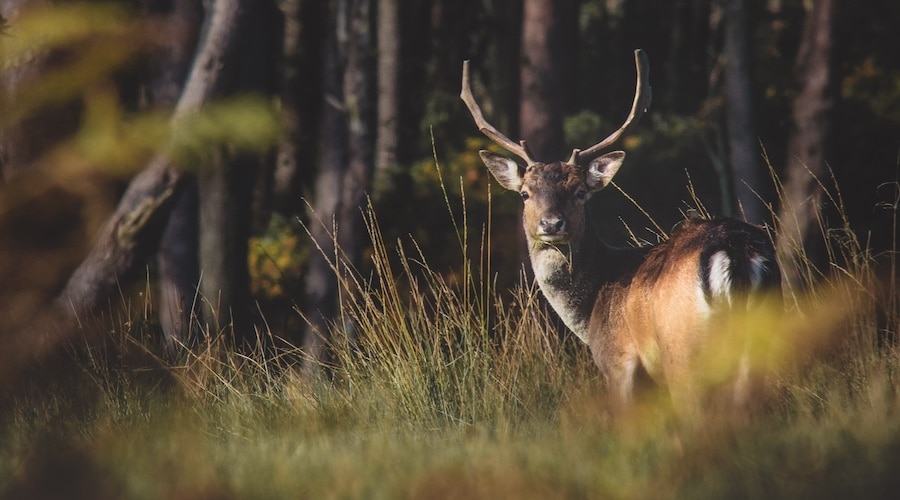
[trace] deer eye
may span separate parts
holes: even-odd
[[[528,192],[526,191],[522,191],[521,190],[520,195],[523,201],[526,200],[528,200],[530,196]]]

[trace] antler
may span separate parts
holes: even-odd
[[[568,163],[572,164],[583,165],[598,156],[601,151],[611,145],[638,123],[643,113],[649,108],[652,98],[652,92],[649,82],[649,62],[645,52],[639,48],[634,51],[637,76],[635,94],[631,110],[626,120],[620,128],[598,143],[584,150],[574,149]]]
[[[510,139],[485,120],[481,110],[474,97],[471,90],[470,85],[469,60],[463,61],[462,88],[460,97],[464,102],[469,110],[479,130],[496,143],[510,152],[518,156],[524,160],[528,166],[534,165],[535,160],[527,146],[526,141],[522,140],[517,144]]]

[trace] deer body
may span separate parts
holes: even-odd
[[[589,346],[594,360],[609,383],[610,394],[617,403],[627,405],[633,400],[636,387],[647,383],[668,387],[674,399],[689,400],[692,396],[692,373],[696,360],[714,337],[727,334],[723,318],[735,310],[745,310],[766,292],[780,290],[780,275],[771,241],[763,229],[734,219],[688,220],[681,223],[667,241],[653,248],[611,248],[601,241],[587,223],[585,205],[592,195],[608,185],[624,160],[625,152],[616,151],[602,155],[598,153],[625,133],[649,103],[649,85],[641,78],[646,72],[646,58],[637,50],[638,82],[632,111],[623,127],[609,137],[584,151],[575,149],[567,162],[540,163],[534,160],[523,140],[518,146],[485,121],[469,90],[467,65],[464,69],[462,96],[482,132],[527,162],[524,168],[514,160],[486,151],[479,152],[486,166],[501,186],[520,193],[524,201],[523,224],[531,263],[541,291],[569,329]],[[731,396],[736,405],[746,406],[751,395],[746,355],[734,372]],[[739,336],[733,342],[744,342]]]
[[[634,385],[643,371],[657,384],[669,386],[675,397],[682,400],[693,397],[692,375],[697,357],[715,336],[732,335],[724,341],[737,343],[734,350],[742,350],[744,337],[728,330],[723,322],[730,315],[746,313],[759,302],[758,298],[780,293],[780,278],[773,245],[764,229],[733,219],[724,218],[711,220],[686,220],[675,230],[668,241],[653,248],[625,287],[620,285],[601,292],[595,305],[588,342],[595,361],[608,379],[617,399],[626,403],[633,398]],[[752,388],[745,366],[738,366],[733,378],[733,402],[741,408],[749,406]]]

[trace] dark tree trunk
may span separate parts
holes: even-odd
[[[490,65],[492,73],[495,75],[491,100],[495,103],[493,115],[494,125],[511,137],[520,137],[519,128],[519,104],[521,73],[520,61],[522,37],[522,2],[518,0],[502,0],[494,3],[492,18],[497,30],[496,45]]]
[[[171,356],[175,355],[180,345],[188,345],[191,341],[190,335],[192,320],[196,311],[195,299],[197,290],[199,270],[198,259],[198,208],[196,180],[190,176],[184,183],[180,193],[174,200],[169,217],[162,234],[157,255],[159,299],[159,318],[163,333],[163,343],[167,353]]]
[[[251,308],[247,260],[249,239],[253,220],[253,199],[256,174],[263,169],[259,157],[225,150],[213,156],[210,163],[202,167],[198,176],[200,215],[200,287],[205,322],[217,332],[225,332],[238,344],[251,345],[257,340],[249,323]],[[267,53],[267,5],[262,2],[248,2],[244,8],[239,50],[224,83],[224,91],[229,94],[250,92],[263,95],[268,89],[266,58],[259,55]]]
[[[537,161],[554,161],[564,155],[563,119],[564,87],[563,41],[563,2],[548,0],[529,0],[524,3],[523,17],[520,122],[520,136],[526,140]]]
[[[288,214],[297,206],[297,197],[300,169],[299,151],[301,142],[301,105],[300,100],[301,74],[301,50],[303,23],[301,22],[302,0],[286,0],[280,4],[284,18],[282,48],[279,96],[281,101],[282,133],[279,143],[275,167],[273,187],[275,200],[275,209]]]
[[[786,279],[791,287],[801,286],[801,275],[814,276],[809,266],[822,270],[827,256],[824,237],[819,231],[818,224],[823,194],[816,178],[823,181],[826,176],[826,156],[835,98],[835,76],[832,62],[833,30],[836,6],[834,0],[815,0],[807,15],[794,69],[801,89],[793,101],[793,128],[788,141],[786,164],[786,178],[779,216],[781,226],[778,247]]]
[[[303,312],[309,323],[302,346],[310,359],[304,368],[308,375],[315,374],[321,362],[327,360],[328,353],[326,347],[330,324],[337,319],[340,287],[338,277],[347,272],[343,262],[356,265],[360,258],[364,237],[361,212],[365,204],[365,193],[370,183],[374,166],[373,125],[375,118],[373,97],[374,67],[371,57],[373,45],[371,0],[338,0],[334,14],[334,27],[326,54],[325,88],[335,90],[329,97],[323,117],[322,154],[310,227],[312,237],[323,252],[315,251],[310,259]]]
[[[223,331],[236,337],[245,333],[249,299],[247,260],[247,244],[250,226],[250,198],[252,183],[249,166],[244,158],[233,158],[221,153],[210,160],[210,165],[202,169],[198,177],[199,195],[199,210],[200,290],[203,319],[213,334]]]
[[[402,97],[398,103],[398,124],[399,143],[405,146],[395,152],[399,164],[409,164],[419,157],[419,146],[422,142],[421,123],[426,107],[427,98],[430,88],[427,68],[432,60],[430,38],[432,34],[430,17],[432,6],[431,0],[402,0],[401,23],[403,27],[404,41],[400,46],[402,63],[399,68],[398,91]]]
[[[159,318],[163,334],[163,343],[169,355],[175,355],[178,346],[188,344],[198,277],[198,220],[196,183],[192,177],[187,182],[172,206],[171,213],[162,234],[157,255],[159,299]],[[172,2],[157,0],[144,0],[145,7],[152,15],[164,15],[173,35],[161,53],[154,59],[153,70],[154,77],[148,87],[148,96],[151,106],[175,106],[182,91],[202,23],[202,4],[197,0],[179,0]]]
[[[753,93],[749,31],[749,16],[746,0],[728,0],[725,9],[725,32],[724,37],[726,114],[729,160],[738,212],[748,221],[754,223],[762,223],[767,217],[766,209],[759,197],[763,192],[763,172],[762,157],[754,124],[753,113]]]
[[[366,237],[361,212],[366,206],[366,192],[369,188],[374,169],[375,107],[374,86],[375,80],[373,53],[374,42],[372,17],[373,0],[349,0],[346,4],[345,28],[339,31],[339,41],[344,59],[344,97],[346,126],[348,130],[348,153],[346,169],[344,173],[342,201],[338,219],[339,229],[339,245],[353,265],[359,262]]]

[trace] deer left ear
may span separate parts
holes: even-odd
[[[486,150],[480,150],[479,154],[486,166],[501,186],[509,190],[518,191],[521,189],[523,181],[522,175],[520,171],[521,167],[513,160]]]
[[[622,151],[615,151],[606,154],[591,161],[586,173],[586,180],[588,187],[595,191],[605,188],[610,182],[622,164],[626,154]]]

